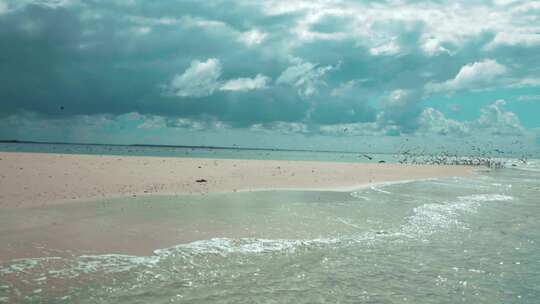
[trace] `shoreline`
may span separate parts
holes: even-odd
[[[292,195],[315,195],[309,191],[325,191],[345,193],[366,188],[392,184],[461,176],[471,176],[479,168],[462,166],[384,164],[261,160],[141,157],[135,156],[99,156],[39,153],[0,153],[0,215],[0,242],[5,245],[0,251],[0,262],[20,258],[56,256],[77,256],[83,254],[116,254],[145,255],[155,249],[210,238],[231,235],[251,236],[241,225],[227,228],[214,227],[205,221],[204,213],[191,219],[193,227],[169,217],[167,204],[150,205],[145,212],[138,214],[130,206],[137,206],[148,197],[155,197],[158,201],[170,196],[173,200],[178,196],[193,202],[211,201],[219,205],[224,197],[234,200],[245,198],[243,193],[258,192],[248,196],[253,200],[270,196],[280,201],[280,191],[306,191]],[[159,214],[158,218],[144,218],[145,213]],[[206,183],[197,183],[198,179],[207,179]]]
[[[463,176],[470,176],[477,168],[465,166],[382,164],[302,161],[225,159],[156,157],[60,154],[45,153],[0,152],[0,208],[30,208],[114,198],[121,198],[160,195],[174,196],[181,195],[204,195],[210,193],[220,193],[288,190],[305,191],[350,191],[383,183],[412,181],[426,179]],[[196,182],[204,178],[205,182]]]

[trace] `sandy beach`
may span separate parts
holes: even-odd
[[[169,195],[204,194],[211,193],[279,189],[324,190],[349,190],[373,183],[469,175],[473,169],[463,166],[448,166],[380,164],[292,161],[218,159],[108,156],[27,153],[0,153],[0,208],[23,208],[40,207],[76,201],[92,200],[110,197],[122,197],[163,194]]]
[[[162,195],[173,196],[192,196],[191,202],[203,202],[211,194],[242,192],[261,190],[323,190],[348,191],[377,183],[467,175],[472,173],[472,168],[457,166],[443,166],[322,162],[223,159],[142,157],[23,153],[7,153],[0,153],[0,225],[0,261],[21,258],[112,253],[139,255],[150,255],[154,249],[215,237],[241,236],[248,237],[256,236],[240,223],[214,227],[204,221],[206,212],[213,213],[212,208],[198,215],[192,225],[187,225],[191,218],[181,220],[167,215],[175,206],[159,204],[137,212],[149,196]],[[224,200],[262,200],[278,202],[289,199],[266,193],[247,197],[213,196],[209,199],[218,204]],[[157,214],[149,219],[147,214]]]

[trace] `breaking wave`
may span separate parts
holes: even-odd
[[[500,194],[474,194],[476,195],[460,196],[456,200],[448,202],[423,204],[415,208],[402,226],[389,231],[369,230],[350,235],[345,235],[337,237],[294,240],[290,239],[228,238],[218,238],[196,241],[167,248],[155,250],[153,255],[147,256],[136,256],[115,254],[101,255],[85,255],[74,258],[47,257],[43,258],[14,260],[0,265],[0,276],[4,276],[22,273],[40,273],[47,268],[48,277],[59,278],[73,278],[92,273],[115,273],[126,272],[141,267],[150,269],[158,266],[161,262],[172,259],[184,259],[188,261],[201,256],[211,256],[224,257],[232,255],[266,254],[281,253],[293,253],[299,250],[309,250],[313,248],[327,247],[338,248],[352,244],[364,243],[369,245],[381,241],[412,239],[424,239],[431,234],[444,230],[454,228],[466,229],[466,225],[460,222],[460,213],[475,213],[481,204],[485,202],[511,201],[513,197]]]
[[[474,194],[476,195],[460,196],[454,201],[450,202],[425,204],[414,208],[413,215],[409,217],[407,224],[402,227],[401,231],[407,236],[412,237],[431,235],[436,232],[454,227],[457,228],[467,229],[467,226],[460,222],[459,217],[459,213],[475,213],[479,207],[483,202],[496,201],[510,201],[514,197],[498,194]]]

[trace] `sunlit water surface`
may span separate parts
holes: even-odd
[[[97,217],[106,222],[108,214],[114,214],[121,210],[126,217],[148,222],[161,221],[198,240],[155,251],[152,256],[90,255],[69,258],[57,257],[15,260],[0,264],[0,303],[349,303],[540,303],[540,165],[532,165],[476,173],[474,177],[411,182],[366,188],[351,193],[329,192],[277,192],[239,193],[201,197],[158,197],[117,200],[113,203],[86,203],[84,208],[95,208]],[[75,212],[59,208],[54,213]]]

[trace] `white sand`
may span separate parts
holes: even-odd
[[[211,192],[249,191],[265,189],[296,189],[341,190],[357,188],[365,184],[408,180],[468,175],[473,171],[470,167],[456,166],[342,163],[330,162],[211,159],[197,158],[171,158],[49,154],[31,153],[0,153],[0,208],[24,208],[108,197],[135,196],[157,194],[205,194]],[[200,179],[208,180],[202,184],[195,181]]]

